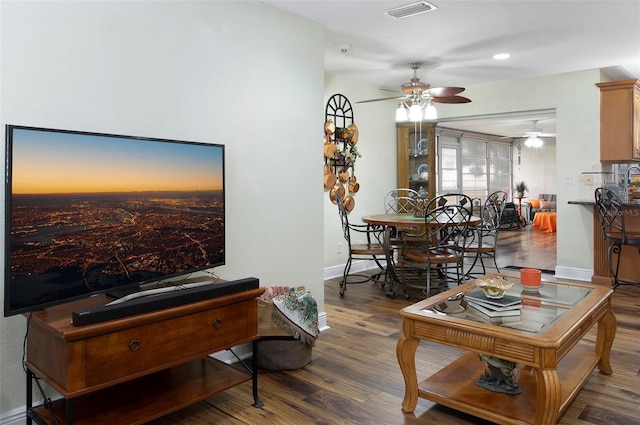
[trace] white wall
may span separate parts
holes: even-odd
[[[514,183],[524,181],[529,189],[524,195],[529,199],[538,199],[539,195],[544,193],[555,194],[557,189],[556,184],[557,184],[556,169],[557,169],[556,158],[557,152],[555,143],[546,143],[542,148],[532,148],[524,146],[524,141],[518,141],[513,144],[513,173]],[[521,146],[520,155],[520,165],[518,165],[518,146]]]
[[[256,2],[172,2],[162,1],[128,2],[94,1],[18,2],[0,1],[2,49],[1,56],[1,125],[15,124],[226,144],[227,264],[215,270],[224,279],[258,276],[262,285],[305,285],[318,301],[320,312],[324,309],[323,278],[323,212],[321,132],[324,120],[323,29],[317,25]],[[0,420],[25,405],[22,347],[26,321],[23,315],[0,319]]]

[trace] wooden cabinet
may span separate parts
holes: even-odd
[[[409,188],[417,190],[421,187],[427,189],[430,199],[436,195],[436,123],[431,122],[418,124],[412,122],[408,123],[397,123],[397,188]]]
[[[640,161],[640,80],[631,79],[627,80],[596,84],[600,90],[600,123],[601,127],[600,142],[600,156],[601,162],[618,163],[627,163],[633,161]]]
[[[81,327],[71,325],[71,312],[104,304],[110,300],[103,295],[54,307],[33,313],[30,320],[27,339],[27,417],[42,423],[50,423],[50,415],[43,406],[31,407],[31,374],[37,375],[65,398],[53,403],[53,410],[61,423],[90,424],[141,424],[199,401],[211,395],[252,379],[254,383],[254,401],[258,406],[256,371],[246,373],[209,357],[208,354],[257,340],[257,298],[265,289],[258,288],[147,313]]]

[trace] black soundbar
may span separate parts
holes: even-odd
[[[251,277],[237,280],[195,287],[142,297],[116,304],[94,307],[84,310],[72,312],[72,324],[76,326],[83,326],[126,317],[195,302],[207,299],[258,288],[259,284],[259,279]]]

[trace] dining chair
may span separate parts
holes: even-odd
[[[448,194],[435,197],[429,203],[427,208],[428,212],[425,218],[425,243],[419,247],[408,245],[404,247],[401,254],[404,263],[400,266],[402,282],[405,282],[405,267],[422,268],[426,277],[426,287],[422,290],[426,297],[430,296],[432,277],[436,276],[439,282],[447,288],[450,281],[458,285],[465,281],[464,260],[466,250],[475,238],[475,232],[469,231],[471,221],[472,201],[467,195],[459,194]],[[451,276],[450,270],[455,270],[455,277]]]
[[[385,213],[390,214],[415,214],[416,210],[416,201],[420,196],[418,191],[408,188],[398,188],[390,191],[385,195],[384,204]],[[394,227],[390,230],[389,243],[393,246],[397,246],[406,243],[411,243],[410,235],[418,233],[416,229],[411,227],[401,228]]]
[[[415,201],[419,196],[418,192],[412,189],[406,188],[399,188],[389,191],[384,198],[384,205],[385,213],[409,213],[413,214],[415,210]]]
[[[483,259],[488,258],[492,260],[497,272],[500,272],[496,260],[496,249],[500,227],[501,218],[505,207],[508,194],[504,191],[495,191],[488,196],[480,212],[482,223],[469,230],[476,232],[476,237],[467,248],[465,254],[467,258],[472,260],[472,264],[468,267],[467,277],[472,277],[480,274],[471,272],[479,260],[482,268],[482,275],[486,275],[486,267]]]
[[[619,285],[626,284],[640,286],[640,282],[626,279],[621,279],[619,275],[621,252],[624,245],[636,247],[640,250],[640,232],[636,231],[628,231],[625,226],[625,214],[622,203],[617,193],[609,189],[602,187],[595,189],[595,202],[603,234],[604,240],[610,243],[607,256],[610,272],[613,279],[613,289],[616,289]]]
[[[383,238],[384,228],[371,226],[366,224],[353,224],[349,222],[348,213],[340,196],[336,194],[335,198],[337,203],[343,231],[343,235],[348,247],[348,258],[343,273],[343,278],[339,289],[340,296],[343,296],[347,288],[347,284],[362,283],[369,281],[375,281],[379,280],[381,275],[386,272],[381,260],[385,259],[387,254],[383,242]],[[371,276],[363,274],[350,274],[351,268],[354,260],[373,260],[381,271]],[[356,242],[357,239],[364,240],[364,242]],[[358,279],[349,281],[349,277]]]

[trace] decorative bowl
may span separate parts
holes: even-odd
[[[336,128],[336,130],[335,134],[338,139],[347,140],[351,140],[351,139],[355,133],[355,129],[343,128]]]
[[[484,280],[478,280],[475,282],[475,286],[480,288],[483,292],[486,297],[492,299],[500,299],[504,297],[505,292],[513,286],[513,283],[510,283],[500,277],[495,277]]]

